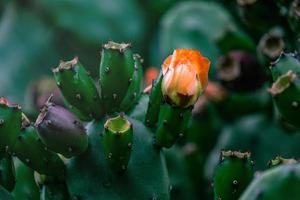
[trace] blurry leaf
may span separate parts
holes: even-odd
[[[91,43],[95,43],[100,44],[110,39],[118,41],[131,42],[135,45],[141,45],[144,34],[146,31],[146,27],[144,14],[138,4],[133,0],[112,0],[108,1],[104,0],[88,0],[90,1],[82,0],[42,0],[38,1],[38,5],[42,7],[51,17],[58,26],[75,34],[81,39]]]
[[[54,49],[53,44],[53,36],[51,31],[44,26],[37,16],[20,10],[12,3],[7,6],[0,22],[0,96],[7,96],[15,101],[22,103],[25,91],[30,81],[40,76],[41,74],[50,73],[50,68],[57,64],[58,58],[57,53]]]

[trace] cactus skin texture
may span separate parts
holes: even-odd
[[[78,60],[78,58],[74,58],[73,60],[66,62],[61,62],[59,66],[53,70],[54,76],[58,86],[62,92],[63,95],[66,101],[77,109],[86,117],[90,119],[94,118],[99,119],[103,114],[103,110],[99,95],[96,87],[94,83],[92,78],[90,77],[88,73],[82,65]]]
[[[156,132],[155,144],[163,147],[170,148],[175,143],[178,138],[183,137],[186,130],[185,130],[191,114],[192,109],[188,108],[184,109],[172,106],[167,103],[166,103],[160,107],[160,113],[158,125]]]
[[[277,167],[267,170],[258,177],[254,179],[247,189],[245,191],[239,200],[283,200],[281,199],[298,200],[299,198],[300,170],[300,164],[284,164],[286,165],[281,165]]]
[[[283,53],[278,59],[278,60],[273,63],[270,69],[272,74],[273,80],[273,85],[269,88],[269,92],[273,97],[275,105],[284,119],[287,120],[291,124],[299,128],[300,126],[300,120],[298,116],[299,114],[300,92],[300,82],[298,76],[300,69],[300,63],[297,54],[289,54]]]
[[[13,105],[9,103],[7,99],[0,97],[0,154],[1,154],[5,152],[10,151],[18,136],[20,132],[21,126],[21,117],[22,119],[21,109],[19,105]]]
[[[224,200],[234,200],[238,199],[241,194],[247,186],[251,181],[253,177],[254,172],[253,171],[253,161],[250,160],[250,153],[248,152],[243,153],[235,151],[222,151],[220,157],[220,162],[215,172],[214,181],[213,186],[214,184],[214,195],[215,195],[214,199],[217,200],[221,199]]]

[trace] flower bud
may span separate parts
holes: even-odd
[[[164,76],[162,82],[162,91],[168,102],[177,106],[185,108],[190,106],[194,104],[200,95],[206,87],[208,79],[208,73],[210,65],[208,58],[202,56],[200,52],[196,50],[186,49],[176,49],[164,62],[162,66],[163,74]]]

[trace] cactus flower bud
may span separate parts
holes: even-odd
[[[162,91],[168,102],[177,106],[185,108],[190,106],[194,104],[200,95],[204,90],[207,84],[208,78],[208,73],[210,65],[208,58],[202,56],[200,52],[196,50],[186,49],[176,49],[164,62],[162,66],[163,74],[164,76],[162,82]]]

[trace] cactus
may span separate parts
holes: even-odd
[[[252,180],[254,172],[253,171],[253,162],[250,158],[250,153],[248,152],[243,153],[235,151],[222,151],[220,157],[220,163],[216,169],[213,183],[214,189],[215,200],[220,200],[218,199],[227,200],[233,200],[238,199],[241,194],[250,182]]]
[[[186,130],[193,106],[206,87],[210,61],[196,50],[184,49],[175,50],[173,54],[166,59],[163,65],[163,71],[156,81],[149,98],[141,98],[142,68],[142,60],[140,56],[132,52],[129,44],[121,43],[121,44],[110,41],[103,46],[100,67],[100,85],[101,93],[99,93],[92,79],[77,58],[67,62],[61,62],[58,67],[53,70],[55,79],[70,110],[51,102],[52,96],[46,101],[39,114],[34,125],[29,120],[24,113],[21,121],[21,111],[19,107],[10,108],[6,100],[1,99],[2,116],[7,112],[15,118],[4,118],[12,124],[7,129],[11,127],[14,138],[7,140],[7,136],[3,135],[4,140],[3,145],[4,153],[10,150],[26,165],[36,171],[35,177],[41,189],[40,198],[44,200],[55,199],[158,199],[166,200],[170,198],[170,184],[168,172],[162,147],[170,148]],[[11,190],[14,182],[7,182],[14,180],[11,174],[0,173],[0,184]],[[152,117],[156,118],[152,121],[152,126],[147,122]],[[139,104],[148,105],[148,108],[141,108]],[[87,120],[85,124],[81,122],[79,118]],[[8,157],[0,157],[12,159],[9,154],[4,154]],[[0,165],[9,166],[0,162]],[[5,169],[6,173],[12,172]],[[13,115],[17,111],[17,116]]]
[[[291,124],[297,127],[300,127],[300,122],[297,116],[299,112],[298,111],[298,106],[300,98],[300,93],[299,91],[300,87],[300,83],[298,78],[298,74],[300,71],[300,64],[298,59],[297,54],[291,54],[283,53],[270,67],[272,75],[273,81],[274,81],[272,85],[268,91],[272,96],[275,104],[279,112],[282,116],[284,118]]]
[[[288,199],[293,200],[299,199],[299,192],[298,187],[300,183],[300,179],[299,175],[300,165],[298,164],[284,164],[286,165],[281,165],[277,167],[272,168],[262,173],[259,177],[255,178],[243,194],[239,200],[254,200],[258,199],[265,200],[269,199],[276,200],[286,199],[288,196]]]

